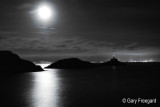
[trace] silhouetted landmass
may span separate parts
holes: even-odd
[[[43,69],[39,66],[37,66],[31,62],[26,60],[21,59],[18,55],[15,54],[10,51],[0,51],[0,65],[1,73],[7,74],[10,73],[14,73],[27,72],[42,71]]]
[[[83,61],[77,58],[72,58],[64,59],[57,61],[56,62],[51,64],[52,65],[50,65],[45,68],[52,68],[67,69],[74,69],[78,68],[76,69],[83,68],[89,68],[96,67],[111,66],[118,66],[125,65],[125,64],[119,61],[117,61],[119,60],[113,57],[110,61],[102,63],[91,63],[87,61]]]
[[[83,61],[77,58],[67,58],[69,59],[64,59],[56,61],[57,62],[50,64],[52,65],[50,65],[45,68],[58,68],[62,69],[60,68],[65,69],[71,69],[80,68],[78,69],[83,68],[87,68],[94,67],[94,64],[91,63],[86,61]]]
[[[112,59],[106,62],[100,64],[100,66],[118,66],[127,65],[124,63],[120,62],[117,58],[113,57]]]

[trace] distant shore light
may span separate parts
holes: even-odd
[[[132,60],[132,59],[128,62],[154,62],[154,60],[150,59],[146,60],[148,59],[144,60]]]

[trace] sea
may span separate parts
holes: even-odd
[[[1,85],[0,90],[0,107],[105,107],[110,106],[114,107],[121,106],[144,106],[149,105],[154,106],[158,103],[159,99],[159,68],[157,65],[148,67],[146,65],[142,67],[136,66],[138,65],[122,66],[118,67],[114,66],[97,68],[83,69],[69,69],[71,70],[63,69],[45,69],[44,67],[50,63],[39,63],[36,65],[41,65],[45,71],[35,72],[22,73],[11,75],[1,75],[0,81]],[[135,103],[136,99],[138,101]]]

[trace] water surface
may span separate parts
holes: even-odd
[[[100,68],[77,70],[68,70],[50,69],[46,69],[46,71],[25,73],[6,76],[1,77],[1,87],[0,91],[3,107],[61,107],[94,107],[112,105],[118,105],[122,104],[121,99],[124,97],[128,97],[135,98],[139,97],[146,98],[153,98],[158,97],[157,93],[158,91],[157,86],[158,88],[158,73],[155,71],[143,71],[135,69],[128,67],[129,68],[123,67],[107,67],[105,68]]]

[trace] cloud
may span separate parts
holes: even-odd
[[[33,55],[44,56],[42,55],[49,56],[67,56],[65,55],[74,56],[98,56],[96,57],[105,56],[112,56],[113,54],[119,57],[126,58],[141,57],[145,58],[150,57],[156,57],[160,54],[160,50],[158,47],[150,46],[141,46],[138,42],[134,42],[126,44],[120,46],[113,42],[103,41],[104,40],[87,39],[83,37],[64,34],[55,33],[51,31],[51,32],[42,33],[41,31],[27,33],[17,32],[2,32],[1,30],[0,37],[0,49],[3,50],[11,50],[23,56],[24,55],[28,56]],[[5,34],[5,37],[2,35]]]
[[[0,36],[11,35],[12,34],[16,34],[16,32],[10,31],[0,31]]]
[[[89,40],[76,36],[61,35],[53,32],[44,32],[46,33],[40,32],[34,32],[26,34],[21,33],[17,33],[17,35],[11,36],[9,33],[8,36],[9,37],[1,39],[0,43],[0,47],[1,49],[18,50],[24,51],[24,53],[28,51],[45,51],[57,53],[62,54],[62,52],[71,53],[71,54],[76,53],[89,53],[94,51],[97,53],[101,51],[102,50],[111,49],[111,47],[112,43],[99,41],[95,41]]]
[[[17,9],[26,9],[33,8],[34,5],[30,3],[25,3],[19,6],[17,6]]]
[[[128,44],[124,46],[124,49],[129,50],[136,50],[138,46],[138,43],[137,42],[133,42],[130,44]]]

